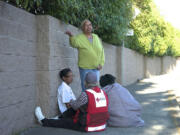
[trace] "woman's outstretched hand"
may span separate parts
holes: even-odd
[[[71,37],[72,36],[73,36],[71,32],[67,30],[65,33],[66,34]]]

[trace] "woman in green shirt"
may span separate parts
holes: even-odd
[[[105,60],[104,55],[104,50],[101,41],[97,35],[93,33],[92,32],[93,28],[91,22],[87,19],[82,22],[81,28],[83,32],[84,33],[79,34],[74,36],[70,31],[66,31],[66,34],[69,35],[70,39],[70,42],[71,46],[78,49],[78,63],[80,75],[81,81],[82,90],[84,91],[85,90],[85,86],[84,81],[86,74],[87,73],[91,71],[96,73],[98,78],[97,78],[99,81],[100,70],[101,70],[103,65],[104,65]]]

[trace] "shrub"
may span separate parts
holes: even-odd
[[[168,23],[160,16],[159,12],[156,8],[155,4],[150,0],[144,0],[143,2],[139,0],[135,0],[135,3],[141,11],[141,13],[137,16],[135,20],[134,20],[130,23],[130,27],[134,30],[134,36],[132,37],[127,37],[125,43],[126,47],[136,50],[141,53],[145,55],[152,56],[161,56],[168,55],[175,56],[179,56],[180,52],[179,47],[180,36],[178,36],[179,32]]]
[[[123,40],[125,42],[125,46],[129,48],[133,49],[145,55],[152,56],[162,56],[167,55],[176,56],[180,56],[180,31],[175,29],[160,16],[159,12],[156,7],[152,0],[51,0],[3,0],[9,2],[32,13],[37,14],[48,14],[57,18],[64,22],[69,23],[78,27],[84,19],[89,19],[95,27],[94,32],[98,34],[102,39],[104,41],[116,45],[121,45]],[[132,12],[133,14],[132,6],[133,4],[142,11],[133,21],[132,18]],[[128,28],[134,29],[134,36],[130,37],[125,36],[127,32]]]
[[[120,45],[123,38],[124,39],[125,32],[127,32],[128,26],[132,16],[132,0],[16,0],[16,3],[14,3],[14,0],[10,0],[8,1],[14,4],[15,4],[19,7],[23,8],[33,13],[38,14],[48,14],[55,17],[60,19],[62,21],[69,23],[78,27],[79,27],[81,22],[85,19],[87,18],[91,21],[95,28],[95,33],[96,33],[105,41],[113,44]]]

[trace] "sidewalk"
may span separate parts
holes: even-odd
[[[128,89],[141,104],[143,108],[142,118],[144,119],[146,125],[144,127],[140,128],[115,128],[109,127],[105,130],[107,131],[92,133],[85,133],[69,130],[57,128],[46,128],[38,126],[27,130],[21,133],[21,135],[79,135],[83,134],[90,135],[176,135],[180,134],[180,122],[179,107],[176,101],[176,94],[178,97],[178,89],[180,88],[180,84],[178,87],[179,80],[180,78],[164,75],[163,76],[153,77],[153,78],[141,80],[140,82],[127,86]]]

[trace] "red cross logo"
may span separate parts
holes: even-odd
[[[96,100],[98,102],[101,100],[97,97]]]

